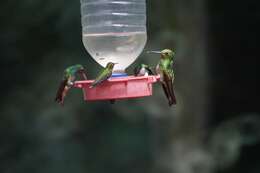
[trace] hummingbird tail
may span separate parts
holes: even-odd
[[[170,99],[172,104],[176,104],[176,98],[173,90],[173,86],[172,82],[169,82],[169,87],[168,85]]]
[[[172,103],[170,95],[167,87],[165,83],[163,82],[162,84],[163,90],[168,101],[170,107],[172,104]]]
[[[172,100],[170,99],[168,103],[170,107],[171,106],[174,104]]]
[[[164,74],[163,77],[164,75],[163,79],[164,77],[163,87],[165,94],[166,95],[169,102],[169,106],[174,105],[172,104],[176,104],[176,100],[175,95],[173,89],[173,81],[171,77],[168,76],[170,75]]]
[[[173,104],[177,104],[176,98],[174,92],[174,90],[173,92],[172,90],[171,99],[173,103]]]
[[[176,104],[176,99],[175,94],[173,88],[173,80],[171,80],[167,83],[169,83],[169,91],[172,103],[175,104]]]

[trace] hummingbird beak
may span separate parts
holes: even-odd
[[[161,51],[147,51],[148,54],[152,53],[161,54]]]

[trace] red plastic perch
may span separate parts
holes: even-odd
[[[160,79],[160,78],[159,74],[158,76],[144,76],[138,77],[132,76],[116,78],[111,78],[108,80],[93,88],[89,88],[91,83],[93,82],[93,80],[77,81],[73,84],[75,88],[80,88],[83,90],[84,98],[85,101],[107,100],[112,100],[136,98],[148,96],[152,96],[152,84],[156,82]]]

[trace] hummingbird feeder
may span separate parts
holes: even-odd
[[[143,76],[139,77],[129,76],[128,77],[116,78],[112,78],[105,82],[94,88],[90,88],[90,84],[94,81],[92,80],[78,81],[75,82],[74,87],[82,89],[84,94],[84,100],[88,101],[103,100],[111,100],[126,99],[143,97],[152,95],[152,84],[156,82],[161,77],[157,76]]]
[[[133,76],[129,76],[125,73],[125,69],[134,62],[143,50],[147,40],[146,23],[146,0],[140,0],[136,1],[130,0],[81,0],[81,11],[82,33],[82,40],[86,49],[93,59],[102,66],[105,67],[108,62],[117,63],[114,68],[112,77],[95,87],[91,88],[90,85],[94,80],[90,80],[76,81],[73,87],[82,89],[84,94],[84,100],[88,101],[103,100],[111,100],[137,98],[152,95],[152,84],[156,82],[161,77],[152,75],[148,76],[141,76],[137,77]]]

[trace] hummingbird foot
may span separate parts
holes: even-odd
[[[68,81],[67,84],[68,87],[72,87],[74,84],[74,82],[70,81]]]

